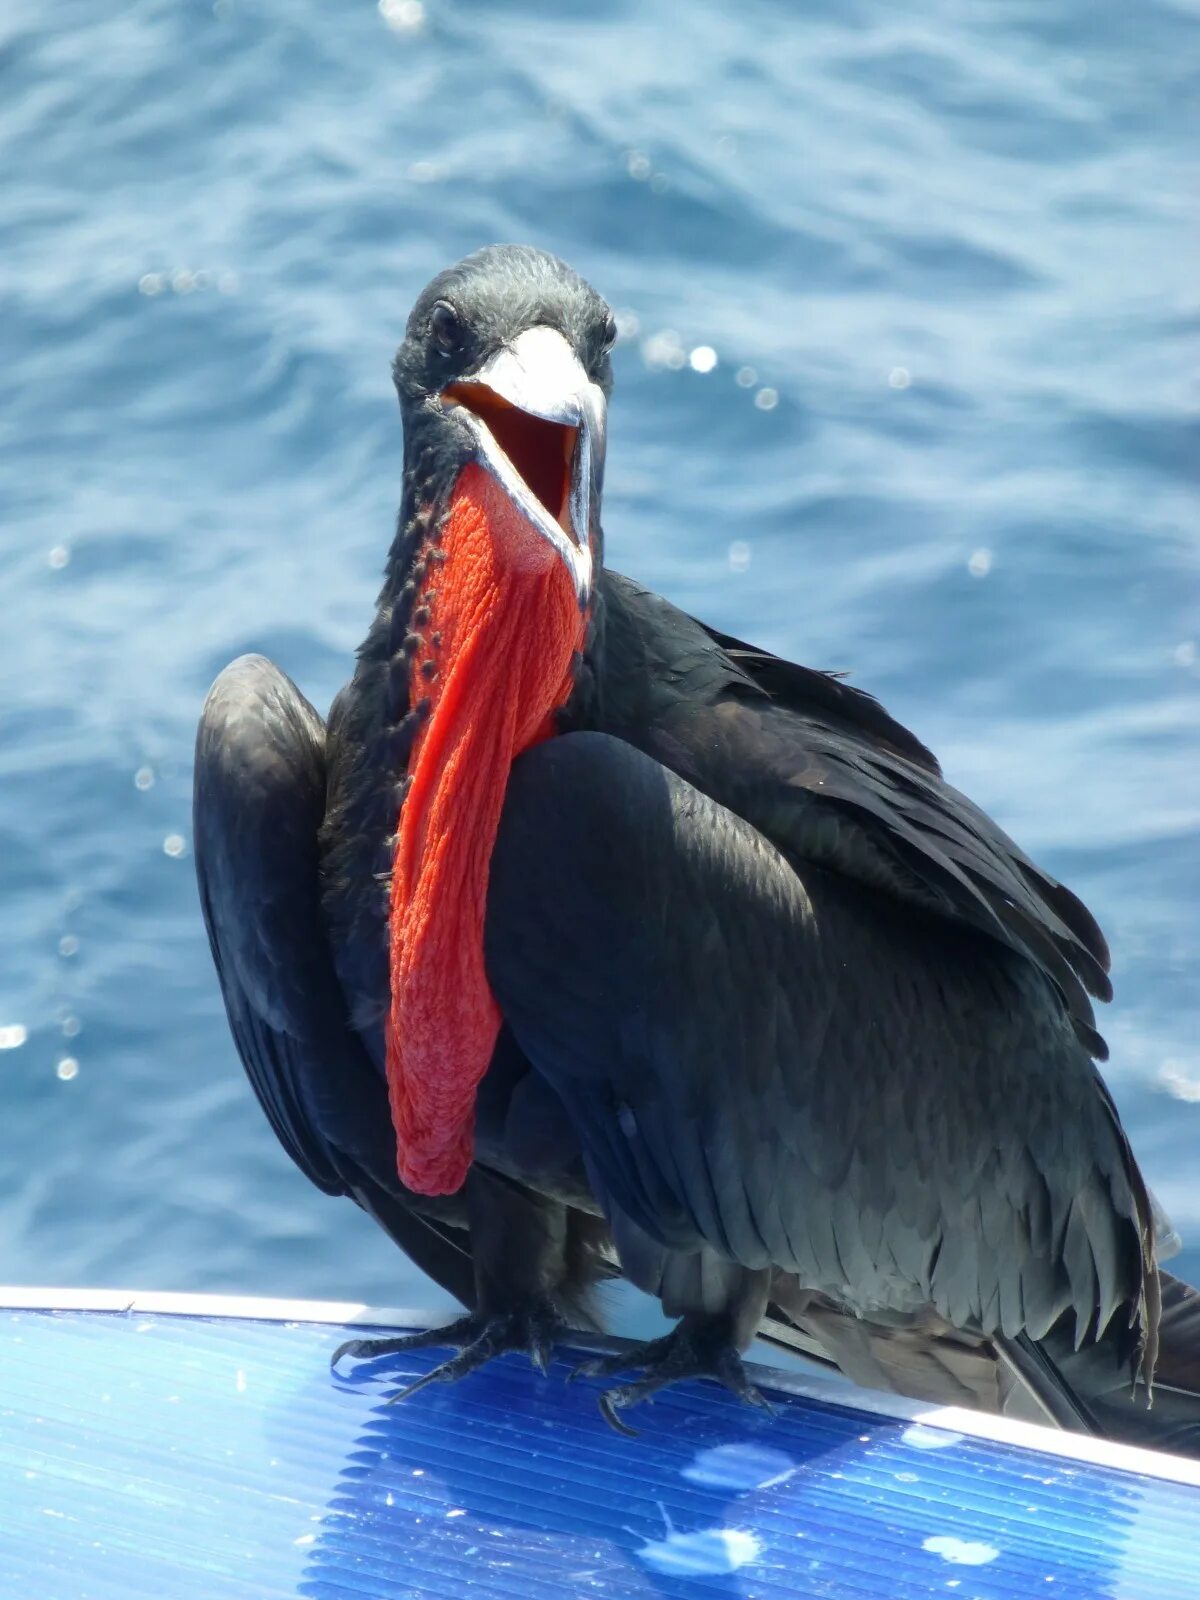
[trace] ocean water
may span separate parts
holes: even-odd
[[[399,492],[400,435],[388,364],[414,294],[440,266],[491,239],[534,241],[567,256],[621,311],[605,515],[610,561],[726,629],[821,667],[847,669],[938,751],[950,776],[1094,907],[1115,950],[1109,1079],[1151,1181],[1189,1243],[1182,1270],[1200,1281],[1200,822],[1197,417],[1196,129],[1187,109],[1200,65],[1200,10],[1193,0],[982,0],[899,8],[875,2],[539,5],[477,0],[328,4],[312,0],[63,0],[0,11],[0,522],[4,578],[0,670],[0,1280],[429,1301],[432,1293],[350,1204],[324,1200],[289,1166],[251,1097],[227,1032],[196,904],[189,831],[192,732],[209,681],[239,651],[267,651],[324,707],[344,678],[369,619]]]

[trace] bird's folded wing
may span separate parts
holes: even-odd
[[[492,863],[486,944],[489,978],[517,1042],[560,1097],[576,1127],[594,1190],[620,1207],[650,1236],[679,1251],[705,1244],[752,1269],[774,1263],[858,1306],[930,1303],[955,1324],[1041,1333],[1070,1309],[1083,1327],[1102,1328],[1120,1307],[1142,1325],[1150,1210],[1109,1097],[1044,978],[1010,949],[810,863],[797,870],[763,833],[647,755],[606,734],[579,732],[540,745],[515,763]]]
[[[290,681],[262,658],[244,656],[220,675],[206,701],[197,736],[194,787],[194,845],[202,910],[235,1042],[257,1097],[283,1147],[310,1180],[328,1194],[346,1191],[326,1139],[314,1123],[311,1106],[315,1045],[329,1046],[338,1012],[319,914],[317,835],[325,803],[324,728],[318,715]]]
[[[660,725],[666,736],[656,753],[666,760],[682,745],[697,770],[683,773],[750,821],[787,854],[819,862],[988,933],[1035,962],[1058,987],[1079,1038],[1099,1060],[1108,1057],[1088,996],[1111,1000],[1108,947],[1095,920],[1078,898],[1035,864],[989,817],[944,779],[931,753],[870,696],[831,675],[796,665],[709,629],[703,631],[729,667],[708,697],[693,694],[666,712]]]
[[[318,832],[326,804],[325,732],[320,718],[292,682],[261,656],[240,658],[221,674],[208,697],[198,730],[194,790],[194,843],[201,904],[234,1040],[251,1084],[281,1144],[304,1174],[327,1194],[347,1194],[372,1213],[405,1251],[451,1293],[469,1304],[473,1294],[471,1262],[457,1231],[414,1211],[395,1171],[395,1150],[385,1086],[349,1024],[325,936],[320,903]]]
[[[706,626],[620,574],[605,572],[606,662],[598,693],[596,725],[642,749],[749,822],[792,860],[820,863],[938,915],[980,929],[1035,962],[1059,989],[1078,1037],[1099,1060],[1107,1056],[1089,998],[1110,999],[1109,952],[1096,921],[1078,899],[1035,863],[981,810],[944,780],[932,754],[870,696],[832,675],[791,663]]]

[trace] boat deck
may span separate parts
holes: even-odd
[[[679,1386],[631,1415],[639,1438],[620,1438],[598,1415],[595,1383],[565,1383],[572,1362],[559,1359],[547,1380],[508,1356],[458,1386],[432,1386],[401,1405],[387,1404],[400,1375],[417,1376],[441,1358],[428,1350],[330,1375],[328,1357],[352,1324],[372,1319],[356,1306],[0,1290],[0,1594],[7,1600],[274,1600],[398,1600],[402,1597],[744,1597],[939,1597],[943,1600],[1196,1600],[1200,1595],[1200,1465],[1018,1425],[879,1399],[858,1389],[758,1370],[774,1413],[757,1413],[708,1383]]]

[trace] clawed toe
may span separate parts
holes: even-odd
[[[668,1336],[615,1354],[592,1358],[579,1364],[571,1374],[571,1379],[613,1376],[622,1371],[641,1370],[641,1377],[607,1390],[599,1398],[599,1408],[606,1421],[619,1433],[631,1436],[636,1434],[619,1413],[650,1399],[660,1390],[683,1379],[706,1377],[718,1382],[743,1402],[771,1411],[769,1402],[747,1376],[738,1350],[707,1332],[682,1323]]]
[[[606,1391],[599,1397],[598,1405],[601,1413],[607,1423],[617,1432],[629,1438],[637,1438],[637,1430],[627,1423],[619,1414],[622,1409],[637,1403],[642,1396],[635,1393],[637,1385],[625,1385]]]
[[[390,1396],[387,1403],[393,1405],[401,1402],[432,1383],[445,1382],[455,1382],[481,1367],[500,1351],[493,1342],[485,1337],[481,1337],[454,1356],[416,1379]]]
[[[669,1347],[674,1335],[668,1336],[606,1355],[590,1358],[576,1365],[569,1375],[569,1381],[585,1378],[613,1376],[637,1368],[649,1368],[670,1355]]]
[[[684,1319],[669,1335],[614,1353],[591,1357],[576,1365],[569,1378],[606,1378],[633,1371],[641,1375],[603,1391],[598,1400],[601,1413],[612,1428],[625,1436],[637,1436],[622,1414],[673,1383],[692,1378],[711,1378],[745,1403],[771,1411],[769,1403],[747,1376],[740,1355],[724,1335],[723,1325]],[[540,1372],[548,1371],[556,1337],[566,1329],[552,1308],[540,1303],[501,1313],[467,1315],[445,1327],[404,1335],[345,1340],[332,1355],[333,1368],[343,1359],[372,1360],[431,1347],[454,1347],[457,1353],[399,1389],[387,1402],[394,1405],[432,1384],[459,1381],[506,1351],[523,1351]]]
[[[331,1369],[336,1369],[340,1361],[347,1357],[357,1360],[372,1360],[398,1353],[416,1349],[458,1344],[463,1337],[471,1338],[476,1318],[467,1316],[447,1325],[410,1334],[387,1337],[357,1338],[345,1341],[334,1351],[330,1359]]]
[[[333,1369],[344,1358],[370,1360],[424,1348],[456,1346],[458,1353],[408,1384],[388,1399],[390,1405],[404,1400],[432,1383],[455,1382],[475,1371],[496,1356],[509,1351],[525,1351],[533,1365],[544,1374],[548,1370],[555,1338],[564,1326],[552,1308],[539,1304],[509,1312],[493,1314],[479,1313],[463,1317],[448,1326],[400,1336],[347,1340],[330,1357]]]

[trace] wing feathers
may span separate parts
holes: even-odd
[[[613,705],[602,703],[600,725],[640,746],[749,821],[790,857],[815,861],[987,933],[1037,964],[1060,991],[1080,1040],[1100,1060],[1107,1056],[1088,998],[1111,999],[1108,947],[1093,917],[1073,894],[1037,866],[987,816],[944,780],[931,752],[869,696],[833,676],[795,665],[695,621],[629,581],[609,572],[604,579],[611,654],[635,653],[661,686],[651,704],[639,701],[640,723],[625,724]],[[616,659],[610,670],[619,677],[626,664]]]
[[[1097,1075],[1048,982],[1010,947],[798,859],[792,865],[751,826],[630,746],[604,735],[580,732],[540,745],[515,764],[492,865],[486,946],[489,977],[506,1018],[531,1063],[560,1096],[580,1140],[595,1191],[665,1247],[687,1253],[705,1245],[754,1269],[772,1262],[858,1310],[931,1304],[949,1321],[988,1332],[1041,1334],[1069,1309],[1093,1335],[1119,1308],[1149,1332],[1140,1181]]]

